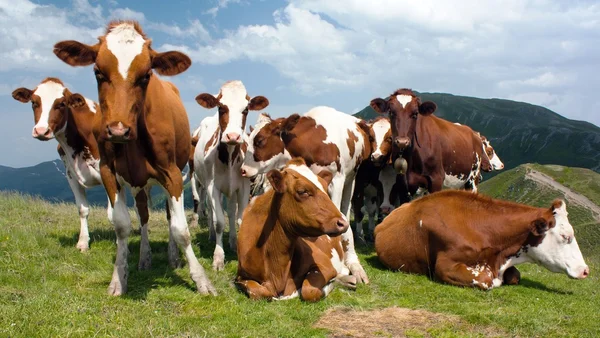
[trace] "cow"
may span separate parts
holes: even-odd
[[[405,161],[406,171],[406,186],[409,190],[410,195],[414,195],[420,186],[430,193],[446,188],[471,190],[476,193],[479,174],[482,167],[490,167],[489,160],[483,149],[480,138],[468,126],[458,125],[432,115],[437,108],[436,104],[430,101],[423,102],[409,89],[398,89],[387,99],[376,98],[370,102],[370,106],[377,112],[381,114],[390,114],[394,150],[394,165],[398,167],[398,162]]]
[[[354,188],[356,173],[361,163],[371,155],[371,145],[368,126],[362,120],[336,110],[330,107],[320,106],[312,109],[302,116],[294,114],[286,118],[276,119],[257,127],[252,131],[248,143],[248,147],[242,168],[242,176],[252,178],[261,173],[265,173],[272,169],[282,168],[288,160],[294,157],[300,157],[304,159],[307,165],[313,172],[318,173],[323,170],[329,170],[333,175],[332,181],[328,191],[333,202],[349,220],[350,204]],[[351,229],[342,235],[345,252],[345,262],[359,282],[368,283],[368,278],[361,264],[355,251],[353,234]]]
[[[299,296],[305,301],[314,302],[326,297],[333,287],[333,280],[338,281],[350,288],[356,288],[356,278],[349,275],[349,271],[343,262],[343,250],[340,235],[348,230],[349,225],[345,217],[333,203],[326,192],[327,187],[333,176],[329,171],[321,171],[318,176],[309,169],[301,158],[294,158],[282,170],[272,169],[266,175],[272,187],[265,193],[254,198],[244,213],[238,239],[238,269],[235,284],[252,299],[289,299]]]
[[[60,79],[51,77],[45,79],[33,90],[23,87],[14,90],[12,95],[15,100],[25,103],[31,102],[34,115],[34,125],[31,136],[44,142],[55,138],[59,144],[57,150],[65,168],[67,181],[73,193],[80,220],[80,232],[76,248],[83,252],[88,250],[90,241],[88,225],[89,205],[86,194],[86,189],[102,184],[99,169],[99,153],[97,143],[92,131],[93,122],[99,109],[98,105],[91,100],[69,90]]]
[[[490,165],[491,165],[491,170],[500,170],[504,169],[504,165],[495,151],[490,142],[484,135],[479,134],[480,138],[481,139],[484,151],[488,157]]]
[[[241,176],[240,170],[247,146],[246,142],[247,136],[245,132],[247,115],[250,110],[261,110],[268,106],[269,102],[265,96],[257,96],[250,98],[242,81],[235,80],[224,83],[217,96],[207,93],[199,94],[196,98],[197,103],[207,109],[218,107],[218,111],[213,115],[202,120],[199,140],[197,144],[194,156],[194,162],[195,172],[201,184],[207,191],[207,200],[209,207],[209,218],[216,233],[216,245],[213,257],[213,269],[221,271],[224,267],[223,233],[225,222],[222,203],[222,196],[227,197],[227,202],[229,221],[229,245],[232,250],[236,251],[237,237],[236,224],[240,224],[243,211],[247,205],[250,197],[250,180]]]
[[[352,198],[352,206],[354,217],[356,231],[354,235],[358,241],[362,242],[366,241],[363,232],[362,221],[364,217],[362,210],[363,205],[368,216],[369,223],[368,227],[369,231],[367,239],[372,235],[376,220],[379,208],[385,197],[383,194],[383,187],[379,179],[380,173],[391,157],[391,150],[392,146],[391,135],[391,131],[389,119],[385,117],[380,117],[367,123],[372,135],[372,151],[369,157],[363,161],[358,169],[355,180],[355,186]]]
[[[108,288],[108,294],[117,296],[127,292],[128,262],[128,238],[131,231],[131,222],[126,204],[125,186],[129,187],[135,198],[140,217],[145,218],[148,214],[146,188],[156,184],[162,187],[167,196],[170,238],[168,250],[170,265],[176,265],[179,258],[176,243],[184,253],[188,262],[191,276],[200,294],[217,294],[194,253],[184,209],[184,204],[182,171],[188,161],[191,141],[189,121],[178,91],[174,84],[160,79],[156,74],[172,76],[185,71],[191,64],[190,58],[179,51],[156,52],[138,23],[133,21],[114,21],[108,24],[105,33],[94,46],[71,40],[58,42],[54,47],[55,55],[70,66],[94,65],[94,72],[97,83],[101,114],[94,125],[94,134],[99,146],[101,178],[113,209],[111,217],[117,237],[117,250],[112,279]],[[150,248],[141,247],[140,260],[150,266]],[[142,231],[142,236],[148,231]]]
[[[454,285],[488,290],[503,284],[517,283],[519,274],[514,265],[527,262],[537,263],[551,271],[566,273],[570,278],[583,279],[590,273],[575,239],[574,231],[568,219],[565,201],[555,200],[549,208],[539,208],[496,199],[465,191],[447,190],[428,195],[399,207],[390,214],[375,230],[375,247],[379,260],[388,268],[414,274],[424,274],[443,282]]]

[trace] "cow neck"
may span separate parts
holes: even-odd
[[[228,145],[220,141],[221,133],[219,131],[219,143],[217,147],[218,157],[220,162],[226,165],[233,164],[237,157],[242,155],[241,145],[237,144],[232,146],[233,145]]]
[[[89,158],[99,160],[99,152],[95,137],[93,133],[93,113],[89,111],[85,112],[83,111],[79,112],[69,108],[67,112],[67,122],[66,120],[62,131],[56,134],[56,138],[63,149],[69,162],[75,159],[76,157],[81,156],[86,160]],[[83,125],[79,126],[75,124],[74,114],[80,114],[91,115],[85,119],[90,121],[90,125]]]
[[[288,279],[291,278],[291,264],[295,245],[298,235],[287,231],[279,220],[280,198],[273,191],[273,196],[271,199],[271,206],[261,234],[258,240],[257,247],[264,247],[264,264],[269,277],[276,290],[277,295],[281,295],[285,290]]]

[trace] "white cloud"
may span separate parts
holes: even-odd
[[[205,11],[204,14],[209,14],[213,16],[213,18],[217,16],[220,9],[228,8],[227,7],[228,5],[232,3],[241,3],[241,0],[217,0],[217,5]]]
[[[146,20],[145,16],[143,13],[132,10],[128,8],[118,8],[110,11],[109,19],[113,19],[128,20],[133,20],[137,21],[141,24],[143,24]]]
[[[202,24],[199,20],[192,20],[187,28],[181,28],[176,24],[172,25],[168,25],[163,23],[151,23],[148,28],[158,31],[160,31],[169,35],[177,37],[192,37],[200,40],[205,42],[212,41],[209,33]]]

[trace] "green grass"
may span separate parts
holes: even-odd
[[[106,290],[111,277],[115,248],[115,236],[103,209],[94,208],[90,214],[91,250],[81,255],[75,248],[79,227],[74,205],[69,204],[51,204],[35,198],[10,193],[0,195],[0,336],[20,337],[51,336],[252,336],[325,336],[331,332],[312,327],[328,308],[341,307],[365,310],[395,306],[458,315],[470,326],[484,326],[508,336],[596,336],[600,335],[598,280],[600,265],[598,246],[600,231],[597,224],[590,224],[583,211],[570,210],[582,250],[591,268],[591,277],[582,281],[571,280],[565,275],[553,274],[535,265],[521,265],[522,285],[503,287],[486,292],[468,288],[459,288],[430,281],[425,277],[392,272],[382,268],[371,247],[358,247],[360,257],[371,280],[370,286],[360,285],[355,292],[336,288],[328,298],[317,304],[303,303],[297,299],[279,302],[251,301],[232,286],[237,266],[234,254],[226,250],[226,271],[215,272],[210,269],[213,247],[208,241],[206,228],[192,230],[196,253],[220,293],[217,297],[200,296],[195,292],[187,267],[171,270],[167,263],[167,229],[164,214],[153,211],[150,220],[150,237],[153,254],[153,268],[149,271],[137,271],[139,235],[133,234],[130,239],[129,293],[117,298],[106,296]],[[464,326],[432,323],[432,329],[425,333],[411,330],[407,335],[461,336],[482,335]]]

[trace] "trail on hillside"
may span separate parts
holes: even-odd
[[[591,201],[586,197],[557,182],[549,176],[538,171],[528,168],[525,178],[532,180],[540,184],[547,186],[551,188],[562,192],[565,196],[568,201],[580,205],[589,209],[593,212],[595,218],[600,222],[600,207]]]

